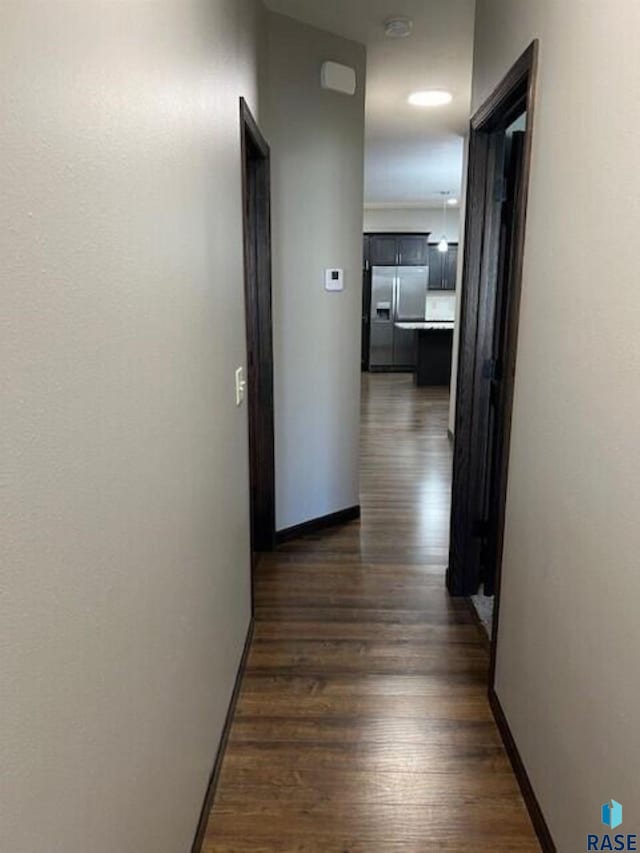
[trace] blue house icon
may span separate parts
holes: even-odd
[[[623,821],[622,812],[623,814],[623,808],[621,804],[612,799],[610,803],[606,803],[602,805],[602,823],[612,829],[614,829],[621,825]]]

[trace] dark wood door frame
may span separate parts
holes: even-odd
[[[240,119],[242,162],[242,201],[244,244],[244,269],[247,352],[247,385],[250,473],[251,535],[252,553],[272,550],[275,546],[275,485],[273,375],[271,273],[270,178],[270,150],[245,100],[240,98]]]
[[[446,583],[451,594],[467,596],[476,593],[481,579],[481,546],[487,522],[483,514],[487,469],[488,415],[491,398],[498,372],[500,388],[495,414],[501,445],[499,462],[494,473],[498,484],[494,491],[498,498],[492,510],[494,530],[496,610],[499,605],[499,597],[510,428],[512,411],[527,201],[533,126],[538,44],[535,40],[518,60],[494,92],[473,116],[470,128],[467,202],[453,476],[450,552]],[[522,165],[511,206],[511,235],[508,265],[507,298],[502,347],[503,364],[497,365],[491,361],[495,346],[496,304],[498,285],[504,192],[504,165],[505,131],[521,113],[526,111],[527,120],[522,153]],[[492,642],[491,678],[493,683],[496,634]],[[499,622],[495,612],[494,627]]]
[[[538,40],[530,45],[489,98],[472,117],[470,129],[468,179],[456,410],[450,546],[447,586],[453,596],[475,595],[480,581],[481,541],[490,541],[489,556],[493,563],[495,596],[488,680],[489,702],[544,853],[555,853],[556,849],[494,685],[498,636],[504,526],[526,220],[538,58]],[[512,186],[507,193],[505,167],[506,131],[524,111],[527,118],[524,139],[513,140],[519,162],[512,161]],[[492,457],[489,453],[489,430],[498,453]],[[486,495],[491,495],[487,519]]]
[[[190,853],[202,853],[207,825],[214,798],[254,630],[253,572],[256,552],[275,548],[275,494],[271,282],[270,187],[270,151],[244,99],[240,98],[240,120],[245,307],[247,354],[247,389],[249,442],[252,569],[251,618],[236,679]]]
[[[483,586],[485,595],[494,595],[498,560],[502,550],[505,505],[507,482],[507,457],[509,446],[511,414],[511,396],[505,398],[505,388],[508,394],[513,394],[513,383],[505,383],[503,375],[505,364],[512,380],[515,369],[515,352],[514,327],[516,336],[518,317],[511,314],[514,295],[519,300],[520,288],[513,286],[514,247],[518,234],[518,219],[516,215],[521,193],[527,189],[522,184],[522,172],[524,165],[524,131],[512,131],[505,140],[505,190],[506,200],[503,206],[495,304],[495,320],[493,332],[492,375],[490,391],[491,405],[486,464],[484,517],[487,521],[484,533],[483,570]]]
[[[505,359],[502,369],[499,410],[500,432],[503,440],[500,499],[495,509],[498,530],[496,592],[499,586],[510,428],[514,383],[520,298],[533,122],[538,44],[535,40],[518,60],[494,92],[473,116],[470,127],[468,180],[456,413],[449,564],[447,572],[447,587],[453,596],[468,596],[477,592],[480,581],[480,550],[485,520],[482,514],[487,443],[487,414],[491,395],[492,363],[502,220],[505,131],[522,112],[527,111],[527,121],[517,196],[512,212],[513,222],[509,269],[508,315],[505,320]]]

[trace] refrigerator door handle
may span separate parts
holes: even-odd
[[[399,277],[396,271],[393,280],[393,295],[392,318],[392,322],[395,323],[398,318],[398,310],[399,288]]]

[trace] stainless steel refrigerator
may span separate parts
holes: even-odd
[[[373,266],[371,279],[370,368],[403,370],[415,368],[416,359],[416,331],[397,328],[395,324],[399,322],[424,321],[425,315],[428,280],[428,266]]]

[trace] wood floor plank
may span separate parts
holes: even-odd
[[[446,625],[393,623],[367,622],[348,622],[314,621],[302,622],[273,621],[257,623],[254,637],[257,642],[293,638],[299,640],[337,639],[364,640],[378,639],[382,636],[390,642],[401,642],[406,641],[427,644],[477,644],[477,629],[474,623]]]
[[[322,714],[328,718],[335,715],[340,717],[350,714],[361,717],[371,716],[377,713],[410,719],[417,716],[423,718],[425,725],[444,719],[459,723],[470,719],[483,720],[492,720],[491,712],[485,708],[485,697],[481,695],[459,700],[453,703],[449,696],[434,696],[417,699],[395,696],[378,698],[370,696],[347,697],[343,696],[329,697],[323,694],[314,694],[303,697],[291,695],[288,690],[283,690],[282,696],[265,699],[263,694],[248,693],[243,696],[240,707],[242,712],[255,717],[264,717],[275,716],[280,718],[287,713],[290,718],[307,717],[316,718]]]
[[[234,767],[234,781],[223,788],[217,802],[222,807],[241,806],[247,798],[266,803],[277,802],[283,799],[292,804],[311,807],[315,802],[334,803],[343,802],[358,806],[364,804],[396,805],[399,809],[405,805],[435,805],[439,802],[446,808],[454,797],[459,802],[485,802],[489,809],[495,796],[508,800],[517,805],[519,791],[509,773],[495,773],[485,782],[476,777],[456,774],[392,771],[372,773],[366,770],[306,769],[294,768],[286,769],[270,766],[261,768],[248,767],[242,770]],[[428,778],[436,794],[425,796],[425,782]]]
[[[439,849],[434,843],[471,841],[478,849],[493,850],[496,839],[504,843],[522,837],[522,804],[515,799],[509,800],[501,796],[477,800],[452,797],[448,804],[438,801],[432,803],[389,805],[376,802],[361,803],[357,806],[348,802],[315,802],[311,805],[292,804],[285,798],[278,802],[259,802],[247,799],[242,805],[218,805],[212,816],[211,827],[223,837],[238,838],[238,822],[240,818],[252,838],[279,837],[280,850],[295,850],[299,838],[321,839],[329,843],[340,837],[350,837],[361,841],[377,842],[382,838],[413,844],[422,843],[424,850]]]
[[[366,742],[346,747],[340,743],[328,741],[317,744],[278,741],[272,743],[261,740],[235,741],[224,769],[218,796],[225,796],[220,792],[235,784],[236,773],[242,770],[266,766],[292,771],[307,770],[320,773],[327,771],[359,771],[373,775],[388,773],[411,773],[424,776],[421,786],[422,791],[432,790],[434,798],[438,796],[440,783],[433,787],[433,782],[439,775],[453,777],[458,781],[471,779],[488,779],[497,774],[511,775],[509,762],[500,746],[479,746],[454,748],[445,744],[439,751],[432,747],[428,753],[411,744],[402,745],[394,749],[387,744]]]
[[[424,853],[428,851],[457,851],[467,853],[516,853],[540,850],[486,699],[487,648],[465,602],[451,599],[445,590],[452,453],[447,434],[448,397],[444,389],[414,389],[410,375],[364,375],[361,454],[361,520],[294,540],[260,559],[255,580],[255,629],[203,848],[206,853],[271,853],[288,850],[303,853]]]

